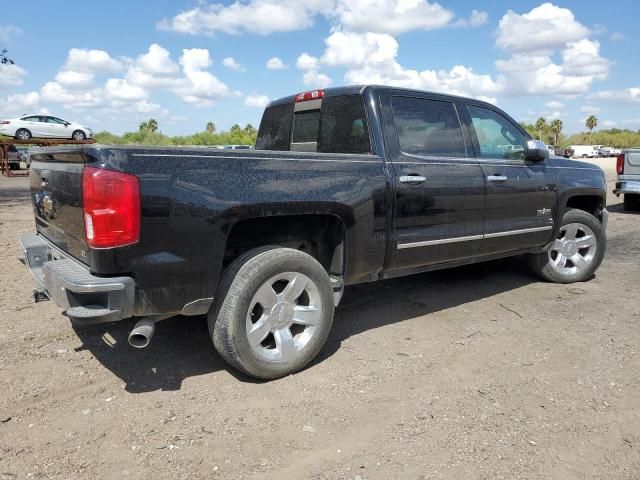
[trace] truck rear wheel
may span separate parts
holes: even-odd
[[[254,249],[235,260],[225,271],[218,290],[216,306],[210,312],[208,318],[209,330],[216,350],[229,364],[253,377],[261,379],[274,379],[293,373],[302,369],[316,356],[326,341],[332,324],[334,312],[333,293],[328,274],[318,261],[309,255],[294,249],[270,246]]]
[[[558,236],[552,243],[547,251],[537,254],[532,254],[528,256],[529,263],[533,271],[545,280],[558,283],[570,283],[584,281],[590,278],[600,265],[604,257],[606,249],[606,236],[602,224],[592,215],[584,211],[576,209],[570,209],[564,214]]]

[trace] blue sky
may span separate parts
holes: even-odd
[[[212,119],[221,130],[235,123],[258,125],[265,101],[313,88],[358,83],[383,83],[473,96],[495,102],[518,120],[533,121],[540,116],[562,119],[567,133],[583,130],[584,118],[593,112],[603,127],[640,129],[640,62],[638,57],[640,4],[637,0],[618,0],[607,4],[589,0],[556,2],[512,1],[507,8],[494,2],[403,0],[250,0],[224,2],[156,0],[152,2],[111,0],[106,2],[32,0],[28,10],[15,1],[5,5],[0,26],[0,44],[7,48],[17,65],[0,67],[0,117],[43,111],[83,123],[97,130],[107,129],[119,133],[137,128],[139,122],[150,117],[158,118],[161,130],[169,134],[185,134],[203,130],[206,123]]]

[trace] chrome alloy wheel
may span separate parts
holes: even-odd
[[[248,341],[255,354],[264,359],[272,361],[286,361],[292,359],[310,342],[316,331],[322,316],[322,302],[318,288],[310,278],[300,272],[284,272],[269,279],[257,290],[250,303],[246,321],[246,329]]]
[[[581,272],[589,267],[595,256],[597,247],[596,237],[593,231],[586,225],[579,223],[570,223],[561,227],[558,237],[553,243],[548,251],[549,259],[549,264],[553,270],[562,275],[573,275]]]

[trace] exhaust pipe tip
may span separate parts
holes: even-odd
[[[132,347],[140,349],[147,347],[149,345],[155,330],[155,321],[150,319],[143,319],[138,321],[133,329],[129,334],[128,341]]]

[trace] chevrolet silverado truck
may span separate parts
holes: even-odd
[[[532,139],[512,118],[493,105],[474,99],[373,85],[310,91],[272,101],[264,111],[254,151],[102,145],[54,147],[32,150],[30,183],[37,234],[21,237],[24,260],[36,280],[35,299],[52,299],[77,326],[138,317],[128,341],[134,348],[147,346],[158,320],[177,315],[207,315],[212,344],[228,363],[251,376],[263,379],[277,378],[302,369],[318,354],[326,339],[345,286],[526,253],[531,269],[546,281],[567,283],[589,280],[602,261],[606,246],[605,180],[602,170],[589,164],[550,156],[545,144]]]
[[[623,200],[623,206],[625,210],[640,210],[640,148],[624,149],[617,157],[616,169],[617,173],[617,180],[614,191],[617,196],[624,195]]]

